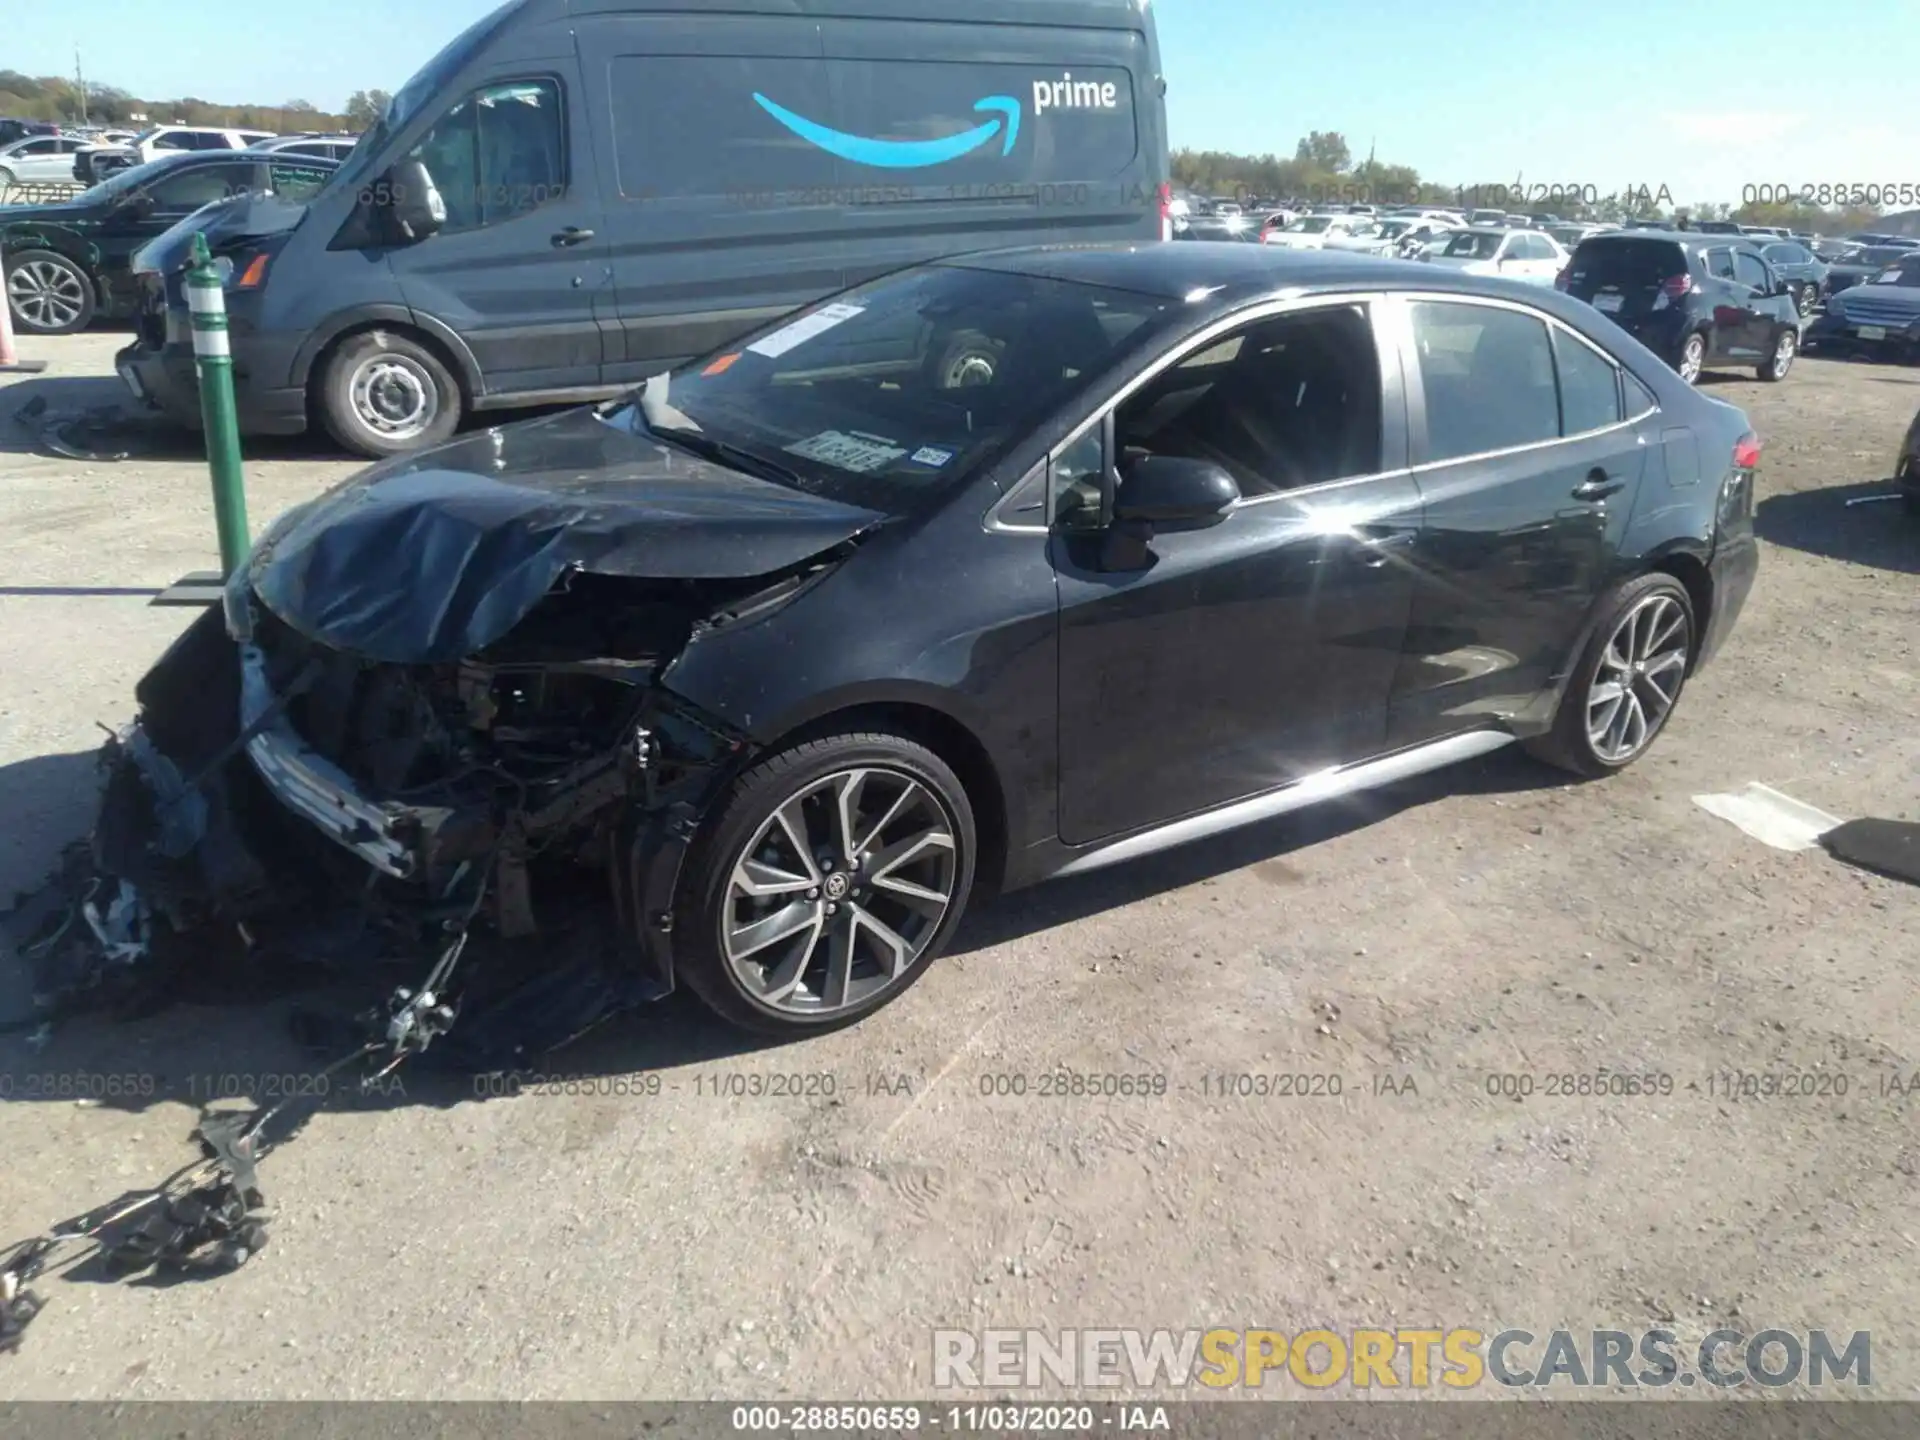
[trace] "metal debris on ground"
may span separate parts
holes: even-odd
[[[38,447],[58,457],[88,462],[119,462],[130,458],[133,449],[124,447],[126,433],[135,428],[135,423],[118,404],[93,405],[77,413],[50,412],[45,395],[36,395],[15,411],[12,419],[34,435]]]

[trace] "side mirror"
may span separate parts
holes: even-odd
[[[1159,529],[1202,528],[1219,523],[1241,496],[1236,482],[1223,468],[1211,461],[1175,456],[1143,455],[1124,463],[1114,505],[1115,521]]]
[[[405,236],[414,241],[423,240],[440,231],[447,218],[447,206],[426,165],[418,159],[403,159],[393,166],[386,177],[391,217]]]

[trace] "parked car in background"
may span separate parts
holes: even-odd
[[[1264,244],[1283,248],[1315,250],[1327,248],[1335,239],[1350,240],[1372,224],[1371,217],[1342,212],[1322,212],[1301,216],[1279,228],[1266,231],[1261,238]]]
[[[1173,238],[1177,240],[1227,242],[1253,242],[1258,240],[1261,230],[1257,221],[1241,213],[1223,214],[1213,212],[1179,217],[1173,221]]]
[[[1427,263],[1473,274],[1493,275],[1544,286],[1550,285],[1569,260],[1568,252],[1546,232],[1527,229],[1472,227],[1452,233],[1443,247],[1422,256]]]
[[[1444,247],[1450,237],[1465,227],[1446,221],[1423,220],[1412,226],[1398,241],[1395,251],[1403,258],[1417,260]]]
[[[1866,282],[1852,285],[1829,301],[1825,313],[1808,327],[1804,342],[1809,349],[1842,351],[1859,350],[1889,354],[1910,360],[1920,354],[1920,251],[1914,251],[1891,263]]]
[[[77,332],[96,318],[125,317],[138,309],[139,291],[130,266],[134,251],[201,207],[243,192],[273,192],[300,199],[314,192],[335,169],[335,162],[307,157],[272,157],[230,152],[222,154],[176,154],[127,170],[67,200],[44,204],[0,207],[0,255],[4,255],[6,293],[16,328],[25,333],[49,335]]]
[[[1620,227],[1600,222],[1563,222],[1547,226],[1547,232],[1561,245],[1569,251],[1590,235],[1609,232]]]
[[[231,763],[208,803],[262,784],[283,803],[270,809],[342,863],[310,876],[432,916],[486,899],[487,868],[460,862],[526,840],[516,891],[527,931],[577,897],[581,867],[596,867],[656,995],[682,985],[733,1025],[795,1038],[856,1022],[913,986],[953,936],[971,896],[1106,867],[1521,744],[1551,765],[1596,780],[1640,762],[1736,624],[1757,572],[1752,490],[1762,448],[1742,411],[1692,392],[1591,312],[1548,290],[1270,247],[1149,245],[1030,249],[958,257],[874,280],[657,377],[622,404],[521,422],[368,471],[278,519],[212,613],[143,684],[145,737],[180,775]],[[950,327],[994,338],[1004,364],[955,400],[937,338]],[[249,811],[202,826],[239,855],[309,854],[258,841]],[[198,766],[180,735],[221,757]]]
[[[1482,208],[1468,211],[1465,218],[1468,227],[1506,227],[1506,211]]]
[[[1803,317],[1810,316],[1827,295],[1829,267],[1810,250],[1796,241],[1776,239],[1759,243],[1760,253],[1774,273],[1792,286],[1797,308]]]
[[[1815,237],[1808,242],[1808,247],[1822,260],[1830,264],[1840,258],[1847,250],[1855,247],[1847,240],[1831,237]]]
[[[48,122],[9,117],[0,117],[0,145],[7,145],[28,137],[58,135],[59,127]]]
[[[1693,222],[1692,229],[1702,234],[1739,235],[1744,233],[1746,227],[1729,220],[1703,220]]]
[[[239,150],[277,138],[273,132],[215,127],[155,126],[141,132],[125,145],[90,148],[75,157],[74,176],[83,183],[90,184],[109,175],[173,153]]]
[[[344,162],[358,141],[358,136],[317,134],[282,136],[259,142],[246,148],[259,152],[298,155]]]
[[[60,136],[31,136],[19,139],[0,147],[0,193],[15,187],[54,184],[71,186],[74,178],[72,173],[75,155],[84,145],[79,138]]]
[[[1872,279],[1888,267],[1912,253],[1905,247],[1874,245],[1853,245],[1845,249],[1828,267],[1828,291],[1829,297]]]
[[[1590,237],[1577,248],[1557,287],[1608,316],[1663,359],[1689,384],[1696,382],[1703,369],[1722,364],[1751,365],[1762,380],[1780,381],[1789,373],[1800,344],[1800,317],[1789,285],[1773,273],[1756,247],[1741,237],[1683,232],[1625,232]]]
[[[1846,237],[1848,242],[1859,245],[1907,249],[1920,248],[1920,240],[1913,237],[1883,232],[1863,232]]]
[[[314,418],[346,449],[376,457],[438,444],[472,411],[608,397],[848,284],[953,253],[1015,245],[1171,239],[1170,166],[1154,16],[1134,0],[1057,0],[1072,25],[1037,25],[1031,0],[973,0],[930,41],[926,0],[809,0],[803,16],[784,0],[736,0],[725,14],[701,0],[528,1],[499,8],[457,36],[404,86],[323,192],[269,233],[225,239],[219,256],[256,282],[228,294],[239,419],[246,433],[302,433]],[[178,277],[166,282],[163,336],[141,335],[116,362],[138,398],[190,424],[200,408]],[[956,387],[993,374],[1000,362],[990,335],[947,326],[934,362]],[[820,194],[846,194],[850,175],[859,188],[851,203],[820,203]]]

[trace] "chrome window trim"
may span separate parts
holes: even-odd
[[[1369,306],[1368,321],[1373,333],[1383,401],[1387,390],[1387,360],[1394,351],[1392,336],[1382,333],[1383,303],[1393,292],[1371,290],[1292,295],[1260,302],[1216,320],[1194,334],[1175,351],[1144,370],[1051,449],[1035,467],[1043,473],[1057,456],[1162,374],[1240,327],[1304,310]],[[1051,524],[1039,526],[1008,523],[1001,513],[1034,477],[1032,469],[988,510],[982,527],[993,534],[1048,534]],[[1233,508],[1238,509],[1279,499],[1316,493],[1331,487],[1408,474],[1406,466],[1358,476],[1351,476],[1249,498],[1243,497]]]

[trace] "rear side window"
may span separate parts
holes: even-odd
[[[1545,321],[1517,311],[1462,303],[1416,302],[1410,308],[1425,397],[1428,462],[1437,462],[1553,440],[1560,436],[1560,413],[1553,354]]]
[[[1086,67],[1040,73],[1035,66],[898,60],[656,56],[618,56],[609,67],[617,172],[622,196],[667,198],[723,195],[769,206],[836,204],[895,198],[1007,199],[1006,186],[1109,180],[1127,173],[1139,151],[1132,75],[1123,67]]]
[[[1725,248],[1715,248],[1707,251],[1704,257],[1707,273],[1716,278],[1731,280],[1736,278],[1733,250]]]
[[[253,178],[253,165],[238,161],[232,164],[202,164],[155,182],[149,189],[157,209],[163,212],[180,212],[191,211],[248,189]]]
[[[424,162],[447,206],[443,233],[470,230],[516,218],[564,195],[567,178],[559,85],[548,79],[493,84],[470,93],[449,110],[411,153]]]
[[[1573,280],[1597,287],[1613,286],[1626,289],[1659,287],[1668,277],[1690,273],[1685,252],[1675,242],[1652,240],[1590,240],[1581,243],[1575,253],[1571,266]]]
[[[1563,330],[1556,329],[1552,336],[1559,386],[1561,433],[1568,437],[1611,426],[1620,420],[1620,399],[1616,368],[1590,347]]]

